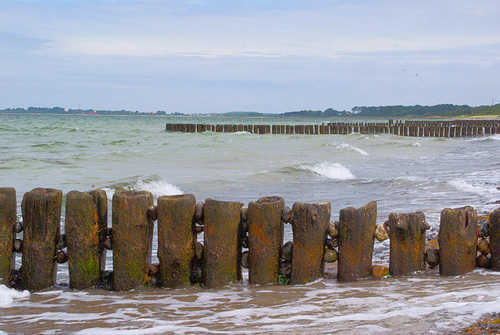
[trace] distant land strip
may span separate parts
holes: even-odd
[[[85,114],[92,115],[157,115],[180,116],[235,116],[242,117],[246,116],[251,117],[329,117],[384,118],[436,118],[475,117],[479,116],[488,117],[500,117],[500,104],[496,104],[473,107],[466,105],[440,104],[432,106],[422,106],[420,105],[408,106],[397,105],[393,106],[380,106],[376,107],[358,106],[353,107],[350,111],[343,110],[341,111],[330,108],[323,111],[319,110],[307,110],[293,111],[281,113],[268,113],[241,111],[235,111],[223,113],[198,113],[186,114],[178,112],[168,112],[159,110],[155,112],[146,112],[122,110],[67,109],[60,107],[38,107],[18,108],[9,108],[0,110],[0,114],[40,114],[73,115]]]
[[[245,124],[216,124],[218,125],[207,124],[167,123],[165,129],[169,132],[198,133],[209,132],[231,133],[238,132],[246,132],[256,134],[293,134],[316,135],[343,134],[359,133],[364,134],[391,134],[403,136],[420,137],[457,137],[474,136],[486,134],[500,134],[500,120],[465,120],[443,121],[398,121],[390,120],[387,122],[379,122],[345,123],[341,122],[331,123],[325,123],[318,125],[273,125],[267,124],[263,125]]]

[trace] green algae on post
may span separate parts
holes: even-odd
[[[16,192],[14,188],[0,188],[0,284],[8,285],[10,274],[13,264],[14,233],[14,226],[16,223],[17,213],[16,196]]]
[[[61,209],[63,192],[59,190],[47,188],[36,188],[24,194],[23,200],[21,205],[24,225],[24,234],[22,262],[22,272],[21,277],[23,288],[32,291],[36,291],[52,287],[55,283],[56,277],[56,246],[60,233],[60,225]]]

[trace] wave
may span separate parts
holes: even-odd
[[[0,285],[0,307],[3,307],[8,305],[14,301],[14,299],[20,299],[29,297],[30,295],[29,291],[19,291],[12,289],[9,288],[4,285]]]
[[[496,187],[487,187],[489,186],[483,184],[477,185],[475,185],[468,183],[462,179],[453,179],[455,180],[448,181],[448,184],[460,191],[471,193],[479,195],[489,194],[494,195],[499,194],[500,192]]]
[[[477,137],[474,137],[467,140],[469,141],[490,141],[499,141],[500,139],[500,134],[494,134],[490,135],[485,135]]]
[[[355,177],[350,170],[339,163],[323,162],[323,163],[312,164],[312,165],[308,164],[300,165],[299,168],[301,170],[313,172],[323,177],[334,180],[348,180],[355,179]]]
[[[134,190],[139,191],[148,191],[152,193],[155,199],[165,195],[174,195],[183,194],[183,191],[178,187],[166,181],[158,176],[154,176],[149,178],[142,178],[136,177],[122,181],[117,182],[105,187],[101,188],[102,190],[106,191],[108,199],[112,199],[115,192],[128,191]]]
[[[361,154],[361,155],[368,156],[369,154],[365,151],[357,147],[347,143],[342,143],[340,144],[335,146],[336,149],[352,151],[355,151]]]

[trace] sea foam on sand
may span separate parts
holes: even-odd
[[[27,291],[19,291],[12,289],[9,288],[4,285],[0,285],[0,307],[2,307],[6,306],[10,304],[14,301],[14,299],[26,298],[30,296],[30,293]]]

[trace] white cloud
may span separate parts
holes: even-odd
[[[8,0],[0,3],[0,34],[2,47],[9,46],[0,56],[3,76],[12,84],[1,86],[0,101],[14,101],[8,106],[16,106],[15,101],[27,97],[54,101],[53,105],[63,105],[57,99],[71,101],[88,95],[89,104],[123,101],[119,108],[144,109],[169,109],[157,105],[165,102],[161,92],[174,92],[167,101],[179,111],[196,111],[196,102],[215,111],[224,101],[224,108],[243,110],[280,111],[303,108],[349,108],[355,105],[458,103],[476,104],[485,100],[482,96],[500,92],[499,74],[500,52],[500,7],[495,0],[477,2],[463,1],[320,1],[162,1],[150,0],[108,1],[86,0],[62,1],[58,0],[22,2]],[[47,78],[52,79],[50,92],[40,92]],[[31,94],[35,83],[39,83],[36,95]],[[191,99],[194,93],[200,99]],[[52,93],[64,92],[64,96]]]

